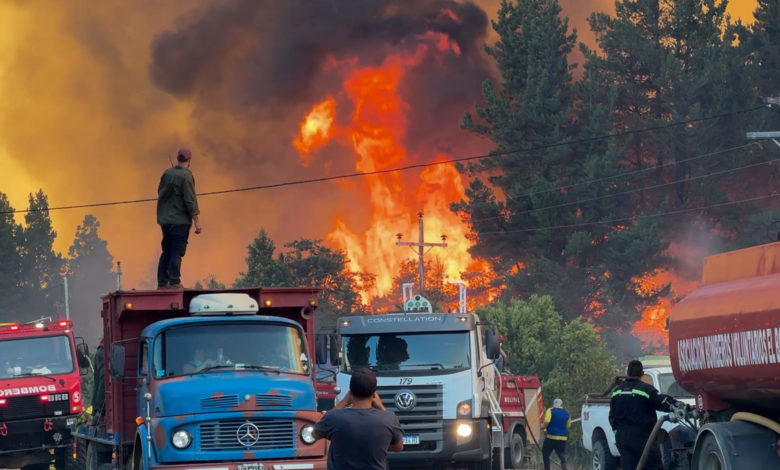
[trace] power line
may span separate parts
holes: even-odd
[[[602,225],[633,221],[640,218],[654,218],[710,209],[719,207],[763,200],[779,196],[777,192],[768,195],[709,205],[652,214],[644,214],[627,217],[622,218],[574,224],[552,226],[513,230],[486,232],[478,232],[478,236],[489,235],[499,235],[515,233],[523,233],[550,230],[567,229],[598,225]]]
[[[197,196],[207,196],[261,190],[339,180],[362,176],[376,175],[448,164],[506,156],[549,149],[564,146],[576,145],[672,128],[751,112],[761,109],[767,109],[765,104],[753,107],[716,115],[681,121],[640,129],[626,131],[580,139],[560,141],[555,143],[539,145],[478,155],[450,159],[433,162],[427,162],[365,172],[356,172],[330,176],[274,183],[249,187],[237,188],[198,193]],[[63,210],[155,202],[158,198],[143,198],[137,199],[59,206],[51,207],[47,209],[30,209],[7,211],[0,211],[0,214],[22,213]]]
[[[640,187],[629,190],[563,203],[543,207],[511,212],[513,216],[576,205],[592,202],[604,199],[627,195],[673,185],[721,175],[778,162],[780,158],[776,158],[743,166],[685,178],[663,183],[647,186]],[[505,218],[501,215],[486,218],[471,220],[472,223]]]

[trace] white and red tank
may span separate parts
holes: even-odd
[[[683,299],[671,311],[669,327],[669,346],[674,376],[681,386],[693,394],[700,409],[717,411],[730,408],[780,417],[780,242],[776,242],[711,256],[705,259],[701,286]]]

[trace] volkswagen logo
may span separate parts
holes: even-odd
[[[259,428],[254,424],[250,422],[246,422],[239,426],[236,432],[237,439],[240,444],[248,448],[254,445],[259,440],[260,436]]]
[[[400,410],[404,411],[412,409],[416,403],[416,396],[411,391],[407,390],[402,390],[396,394],[394,399],[396,407]]]

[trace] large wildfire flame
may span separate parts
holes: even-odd
[[[368,198],[370,209],[369,228],[362,233],[357,233],[338,217],[333,220],[333,227],[326,239],[347,253],[353,270],[373,272],[377,277],[375,286],[371,292],[363,292],[364,300],[388,294],[402,261],[412,255],[407,249],[395,246],[396,233],[402,234],[416,243],[418,230],[416,212],[424,212],[425,240],[438,242],[439,235],[446,235],[448,246],[428,255],[438,257],[443,264],[446,278],[452,282],[461,281],[461,274],[468,270],[483,269],[484,265],[473,260],[467,251],[471,244],[466,237],[468,229],[449,208],[449,203],[466,197],[460,174],[450,162],[427,167],[415,174],[389,170],[409,163],[411,157],[403,146],[410,106],[400,97],[399,86],[407,68],[419,65],[429,46],[423,45],[410,54],[392,54],[378,67],[352,66],[343,85],[343,91],[353,107],[350,123],[342,128],[335,128],[336,101],[332,96],[315,105],[302,122],[299,135],[294,139],[294,145],[307,162],[312,153],[333,138],[350,145],[355,156],[355,170],[366,173],[379,172],[365,176],[360,192]],[[459,54],[458,48],[440,35],[426,34],[437,50]],[[419,160],[444,162],[452,158],[442,153]]]

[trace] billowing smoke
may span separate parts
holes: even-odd
[[[459,130],[460,117],[481,97],[481,80],[496,76],[482,46],[495,38],[488,21],[498,9],[499,0],[480,0],[476,3],[447,0],[278,0],[250,1],[218,0],[113,2],[36,0],[0,2],[0,189],[17,209],[25,209],[28,193],[43,189],[53,206],[153,198],[159,177],[180,145],[192,147],[197,190],[201,192],[260,185],[354,171],[354,155],[335,143],[324,148],[312,165],[303,168],[291,143],[303,116],[320,100],[334,93],[341,111],[349,101],[339,95],[348,64],[380,65],[388,54],[425,45],[429,54],[406,74],[400,89],[408,109],[404,144],[410,157],[429,162],[439,151],[460,157],[489,149],[491,144]],[[230,284],[244,267],[245,248],[264,226],[278,245],[300,237],[321,238],[332,229],[332,214],[338,211],[357,232],[366,218],[365,205],[354,192],[358,181],[348,180],[201,198],[203,235],[193,236],[183,265],[185,285],[214,273],[220,281]],[[115,260],[123,262],[123,288],[153,287],[160,237],[153,202],[51,212],[59,251],[65,252],[73,239],[67,237],[89,212],[101,221],[101,234]],[[585,33],[584,11],[611,11],[612,0],[562,1],[565,16],[576,3],[578,16],[570,24]],[[439,38],[457,46],[458,53],[435,49]],[[349,124],[349,111],[337,116]]]

